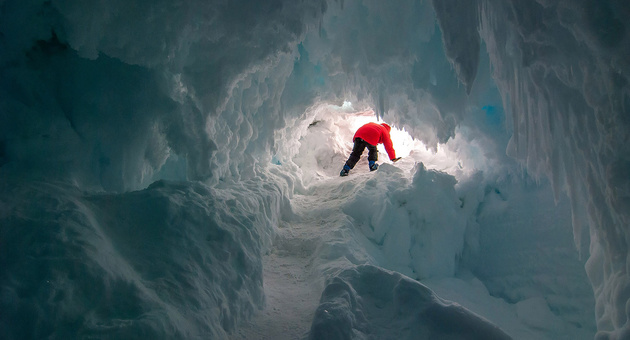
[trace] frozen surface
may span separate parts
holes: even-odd
[[[596,316],[601,338],[626,338],[630,329],[626,306],[630,298],[627,268],[629,211],[628,189],[630,182],[628,135],[630,94],[628,81],[630,66],[627,56],[630,52],[630,40],[625,22],[630,15],[628,1],[539,1],[526,4],[518,1],[501,2],[477,1],[478,21],[465,26],[443,25],[446,46],[455,45],[450,54],[452,63],[466,65],[477,56],[466,54],[465,43],[457,38],[460,31],[477,31],[487,46],[495,79],[504,99],[504,103],[514,117],[514,133],[508,146],[508,154],[522,161],[531,173],[549,178],[556,193],[566,191],[571,200],[575,243],[580,249],[585,228],[590,228],[590,257],[586,268],[596,296]],[[461,1],[452,1],[450,6],[442,6],[443,10],[438,12],[438,18],[448,18],[453,14],[449,11]],[[461,13],[462,23],[467,23],[468,14]]]
[[[394,326],[391,321],[400,317],[394,294],[397,280],[410,281],[419,278],[440,297],[461,305],[461,311],[471,323],[467,328],[499,328],[511,337],[518,339],[590,339],[594,333],[593,300],[583,267],[572,244],[568,206],[541,212],[530,220],[521,220],[516,229],[523,233],[534,230],[532,238],[544,238],[550,252],[559,247],[559,260],[541,268],[548,255],[539,245],[524,243],[523,248],[530,247],[532,256],[502,262],[512,254],[510,247],[520,246],[522,240],[502,238],[491,255],[479,246],[480,238],[490,237],[496,230],[479,227],[478,219],[512,219],[520,213],[531,214],[532,207],[522,204],[532,195],[553,202],[550,186],[522,183],[511,186],[507,181],[504,195],[513,192],[514,205],[496,199],[478,175],[468,176],[464,167],[450,166],[454,161],[443,154],[429,156],[417,148],[411,154],[394,165],[384,162],[376,173],[369,172],[364,158],[347,178],[338,178],[339,163],[333,156],[309,166],[318,177],[292,198],[292,218],[281,223],[270,255],[264,258],[272,274],[266,280],[286,292],[302,291],[296,299],[288,299],[270,286],[265,288],[272,300],[260,315],[236,333],[234,340],[288,334],[306,336],[323,339],[352,333],[355,338],[405,338],[411,336],[404,320]],[[344,134],[333,134],[363,116],[346,112],[347,122],[333,114],[339,109],[332,107],[320,110],[318,124],[309,126],[300,141],[306,143],[335,137],[343,139]],[[528,272],[511,271],[511,278],[519,283],[491,295],[486,285],[506,276],[504,265],[532,269]],[[445,335],[443,327],[458,327],[445,318],[436,324],[429,320],[414,331]],[[483,281],[471,274],[484,266],[487,255],[496,260],[494,276],[481,276]],[[313,155],[296,154],[294,160],[317,159],[318,143],[314,142],[307,148]],[[312,291],[323,292],[319,307],[314,311],[312,304],[301,299],[313,295]],[[431,303],[408,303],[408,314],[419,313]],[[561,283],[531,280],[531,275],[554,277]],[[529,294],[508,299],[504,298],[513,286],[514,295],[525,290]],[[283,319],[278,316],[281,309],[291,310],[291,317]],[[452,171],[460,180],[459,184],[445,171]],[[300,322],[314,317],[312,326]],[[569,293],[557,292],[566,287],[573,287]],[[429,291],[419,284],[412,284],[416,289]],[[330,176],[325,175],[329,167],[335,168]],[[556,234],[545,231],[550,228],[558,228]],[[372,267],[357,268],[365,264],[388,269]],[[426,166],[415,162],[422,159],[427,162]],[[544,217],[553,221],[540,222]],[[396,269],[397,275],[387,271]],[[559,312],[558,305],[566,308]]]
[[[2,0],[0,6],[0,324],[3,338],[27,338],[79,336],[218,337],[237,336],[250,319],[252,325],[244,335],[302,337],[310,329],[319,296],[329,282],[345,279],[358,299],[374,300],[362,279],[368,267],[376,276],[418,279],[441,298],[453,301],[517,338],[591,338],[596,328],[598,340],[628,338],[629,186],[630,37],[627,24],[630,8],[626,0],[397,1],[395,6],[381,0],[233,1],[78,1]],[[346,181],[336,176],[352,145],[349,137],[362,121],[383,119],[400,130],[394,141],[406,157],[395,165],[385,162],[375,175],[360,162]],[[300,324],[299,333],[281,333],[291,319]],[[264,331],[257,318],[261,315],[276,322]],[[295,274],[294,287],[280,278]],[[584,261],[590,287],[585,285]],[[387,284],[383,294],[395,291]]]
[[[272,187],[265,189],[243,183],[242,187],[229,190],[215,189],[199,183],[156,182],[147,189],[118,195],[86,194],[66,185],[35,182],[16,186],[3,184],[0,202],[2,209],[2,334],[5,339],[98,337],[135,338],[192,338],[203,337],[222,338],[235,329],[238,322],[249,317],[263,302],[261,253],[270,246],[272,228],[278,217],[274,212],[280,209],[280,189]]]
[[[360,266],[344,271],[329,282],[322,294],[320,305],[316,312],[310,335],[310,339],[341,339],[356,338],[403,339],[432,338],[439,339],[510,339],[510,337],[493,324],[456,304],[442,300],[427,287],[405,276],[370,266]]]

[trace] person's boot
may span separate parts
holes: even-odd
[[[369,161],[369,167],[370,171],[374,171],[378,169],[378,164],[374,161]]]
[[[340,173],[340,176],[348,176],[349,170],[350,172],[350,167],[348,165],[344,165],[344,166]]]

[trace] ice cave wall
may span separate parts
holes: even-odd
[[[526,3],[515,1],[478,1],[471,6],[476,20],[458,19],[453,10],[462,1],[434,2],[449,55],[464,82],[468,83],[468,66],[474,64],[474,57],[467,54],[466,44],[477,45],[479,40],[484,41],[491,59],[494,77],[514,120],[514,131],[507,153],[523,162],[532,173],[547,176],[557,192],[566,191],[572,202],[575,243],[580,244],[581,228],[590,226],[591,244],[587,271],[596,296],[596,316],[600,336],[610,335],[614,338],[625,338],[629,331],[627,303],[630,299],[627,263],[628,241],[630,169],[628,139],[630,93],[628,84],[630,41],[624,21],[630,14],[630,6],[624,1],[541,1]],[[472,43],[460,40],[461,30],[477,32]],[[453,19],[465,25],[452,25]]]
[[[372,106],[398,124],[414,131],[414,135],[433,147],[453,136],[456,126],[463,119],[467,98],[442,50],[432,8],[428,2],[405,1],[394,7],[375,1],[312,1],[295,4],[288,2],[227,1],[174,3],[168,1],[96,4],[61,1],[2,2],[2,61],[3,121],[2,161],[4,173],[19,172],[34,176],[70,179],[82,185],[122,191],[144,187],[154,179],[169,176],[216,180],[252,177],[255,164],[267,165],[269,157],[281,146],[274,139],[274,132],[284,127],[289,120],[302,118],[307,108],[314,103],[352,101],[357,107]],[[21,18],[30,18],[25,28]]]
[[[370,107],[433,147],[455,135],[456,128],[466,125],[469,137],[486,136],[487,148],[493,151],[502,126],[490,131],[485,121],[470,118],[484,106],[506,107],[513,134],[508,151],[532,173],[550,178],[557,192],[567,191],[572,200],[576,236],[582,227],[591,227],[591,245],[588,272],[596,294],[598,326],[602,332],[628,330],[626,304],[630,297],[627,263],[630,164],[628,146],[630,95],[628,81],[630,46],[625,20],[630,14],[630,6],[622,0],[539,1],[398,1],[396,6],[380,1],[195,1],[174,3],[169,1],[20,1],[0,1],[0,119],[0,173],[6,181],[13,177],[64,180],[83,188],[120,192],[145,187],[156,178],[205,179],[212,183],[251,178],[270,163],[271,157],[283,148],[276,133],[302,117],[312,103],[348,101]],[[487,156],[502,159],[501,151]],[[487,57],[490,67],[479,67]]]

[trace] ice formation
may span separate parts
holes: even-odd
[[[386,271],[376,267],[363,265],[340,273],[326,288],[322,294],[322,301],[316,313],[310,335],[314,339],[337,339],[360,338],[368,335],[377,338],[398,338],[405,339],[420,338],[495,339],[510,339],[510,337],[494,325],[458,305],[441,300],[429,288],[400,274]],[[373,289],[376,284],[379,289]]]
[[[388,323],[401,308],[424,320],[422,309],[435,308],[442,317],[416,327],[424,334],[446,332],[456,313],[469,327],[451,336],[463,338],[473,330],[521,339],[627,338],[630,331],[626,306],[630,298],[628,264],[630,167],[629,134],[630,5],[624,0],[397,1],[395,5],[378,0],[238,1],[112,1],[0,1],[0,298],[1,338],[85,337],[222,338],[237,336],[240,329],[270,303],[263,262],[280,254],[307,266],[322,303],[311,309],[313,337],[317,338],[322,325],[337,325],[337,337],[410,336]],[[375,175],[358,166],[345,182],[335,177],[350,149],[353,129],[365,119],[384,120],[413,137],[403,163],[383,164]],[[400,284],[433,302],[399,304]],[[325,315],[326,305],[346,304],[337,315]]]

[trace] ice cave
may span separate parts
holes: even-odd
[[[244,0],[168,1],[0,0],[0,339],[22,339],[630,339],[630,2],[625,0]],[[393,145],[401,159],[394,164],[380,148],[377,171],[370,171],[365,153],[346,178],[339,174],[352,149],[354,131],[366,122],[389,123]]]

